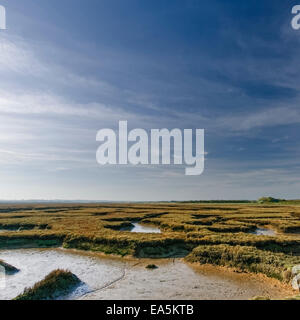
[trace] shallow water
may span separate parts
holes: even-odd
[[[19,249],[21,250],[0,251],[0,259],[20,269],[20,272],[10,276],[6,276],[6,286],[5,290],[0,290],[0,299],[11,299],[22,293],[25,287],[30,287],[43,278],[52,271],[58,268],[63,269],[68,269],[79,277],[85,283],[80,286],[70,295],[63,298],[70,299],[74,299],[90,291],[103,287],[120,278],[123,274],[125,265],[122,261],[112,259],[108,260],[89,255],[80,255],[76,253],[64,250],[54,249]]]
[[[257,229],[249,233],[251,233],[257,235],[273,236],[276,236],[276,232],[275,231],[271,229],[261,228],[257,228]]]
[[[158,228],[153,226],[149,226],[138,223],[131,223],[135,226],[130,230],[130,232],[141,233],[161,233],[161,230]]]

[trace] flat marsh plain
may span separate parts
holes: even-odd
[[[49,204],[0,205],[0,249],[63,247],[89,251],[93,251],[122,256],[130,255],[139,258],[169,258],[182,257],[188,262],[228,267],[241,271],[256,273],[262,273],[269,277],[288,283],[291,279],[291,268],[300,263],[300,203],[286,201],[274,204],[240,203],[137,203]],[[132,233],[133,223],[138,223],[158,228],[162,233]],[[272,236],[254,234],[258,228],[272,229],[276,234]]]

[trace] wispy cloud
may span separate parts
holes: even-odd
[[[12,28],[0,33],[0,130],[1,194],[5,197],[42,197],[101,198],[126,200],[130,199],[237,198],[253,198],[266,190],[280,193],[280,183],[292,195],[296,194],[289,186],[297,187],[299,146],[298,137],[300,118],[299,104],[300,74],[298,59],[300,47],[299,37],[287,27],[288,17],[282,20],[282,6],[276,6],[268,16],[257,7],[248,17],[229,1],[217,5],[213,2],[191,8],[181,3],[153,5],[153,12],[140,5],[121,12],[116,20],[115,12],[97,2],[86,8],[87,17],[94,17],[83,26],[73,26],[78,14],[56,0],[46,10],[29,0],[19,13],[10,13]],[[196,178],[184,177],[182,168],[174,166],[120,167],[97,167],[95,153],[98,146],[95,137],[98,130],[107,127],[116,129],[120,120],[128,120],[129,128],[153,129],[158,128],[204,128],[207,157],[204,174]],[[67,20],[56,17],[55,26],[51,18],[57,6],[69,15]],[[12,8],[20,8],[19,1],[11,0]],[[92,13],[97,11],[97,20]]]

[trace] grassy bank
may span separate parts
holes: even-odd
[[[70,271],[60,270],[59,269],[52,272],[39,282],[35,284],[32,288],[26,288],[23,293],[16,297],[14,300],[51,300],[67,294],[75,287],[80,284],[80,280],[73,274]]]
[[[222,244],[224,245],[200,246],[196,247],[186,258],[187,261],[192,262],[197,262],[203,264],[209,264],[234,268],[244,271],[256,273],[262,273],[268,276],[282,281],[289,282],[292,276],[290,269],[295,265],[300,263],[300,257],[297,257],[281,253],[276,253],[247,246],[232,246]]]

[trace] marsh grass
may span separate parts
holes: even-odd
[[[77,286],[82,282],[73,274],[70,271],[57,269],[53,271],[49,274],[41,281],[36,283],[32,288],[26,288],[23,293],[16,297],[14,300],[52,300],[69,293]]]
[[[241,203],[237,202],[219,203],[208,202],[204,203],[156,203],[112,204],[108,203],[100,204],[33,205],[0,205],[0,229],[11,229],[8,231],[2,230],[0,234],[0,248],[45,247],[57,247],[74,248],[83,250],[100,251],[108,254],[131,255],[138,257],[184,257],[197,248],[198,252],[216,247],[226,251],[227,258],[217,259],[218,263],[223,263],[227,260],[248,270],[259,270],[269,275],[279,277],[283,267],[279,265],[279,260],[286,262],[289,257],[300,257],[300,238],[298,232],[300,228],[300,201],[285,201],[283,202],[257,204],[253,202]],[[162,232],[153,234],[135,233],[129,232],[133,221],[158,226]],[[271,228],[277,231],[276,237],[254,235],[248,232],[260,227]],[[246,257],[256,258],[264,255],[268,256],[271,267],[267,267],[264,259],[257,263],[249,263]],[[230,253],[234,246],[238,246],[239,251]],[[247,251],[242,256],[242,246]],[[212,252],[218,256],[216,249]]]
[[[291,272],[288,272],[294,264],[299,263],[299,258],[281,253],[276,253],[258,249],[254,247],[244,246],[233,246],[221,244],[223,245],[200,246],[196,247],[186,258],[187,261],[192,262],[198,262],[202,264],[210,264],[236,268],[240,270],[255,273],[262,273],[270,277],[278,279],[282,281],[289,282],[291,279]]]

